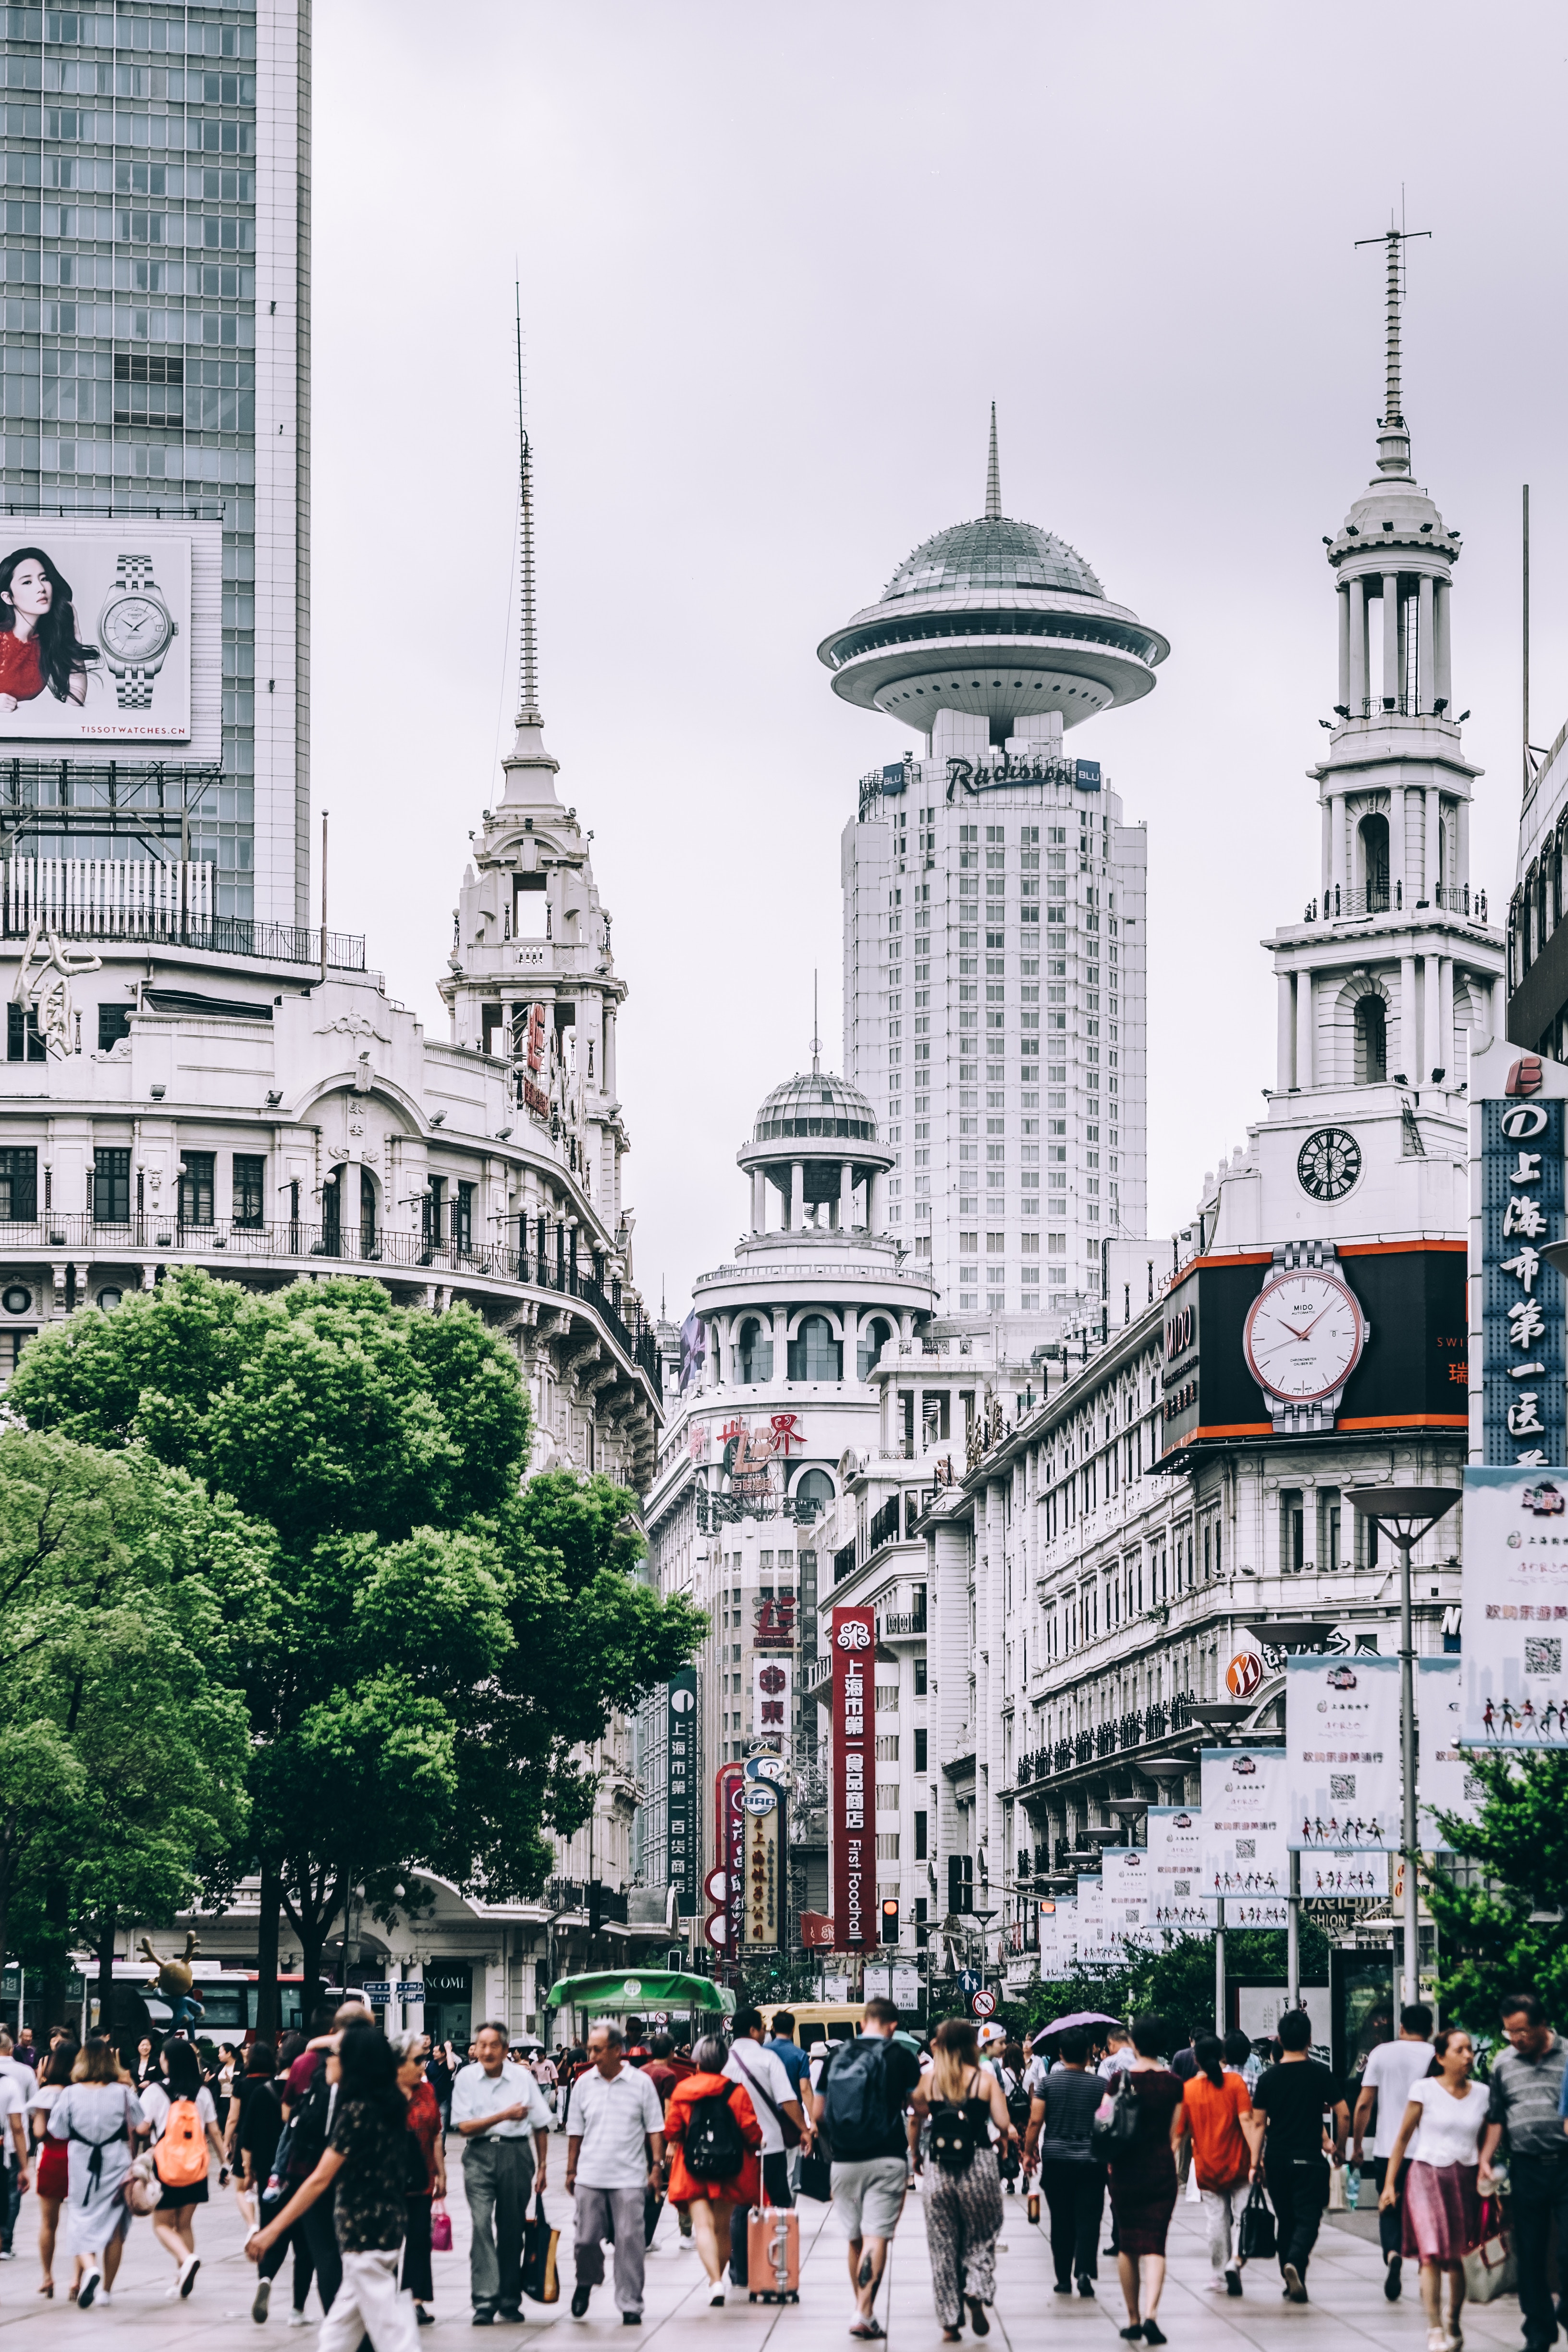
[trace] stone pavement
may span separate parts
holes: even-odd
[[[55,2301],[37,2297],[37,2200],[25,2200],[13,2262],[0,2266],[0,2352],[58,2352],[75,2343],[136,2352],[313,2351],[316,2329],[289,2331],[289,2269],[275,2282],[270,2320],[258,2329],[248,2316],[254,2273],[242,2255],[243,2230],[231,2192],[217,2192],[195,2220],[203,2266],[189,2301],[166,2300],[173,2267],[144,2221],[135,2221],[111,2309],[80,2314],[66,2298],[72,2264],[57,2254]],[[1251,2266],[1242,2299],[1217,2298],[1204,2290],[1209,2273],[1199,2208],[1178,2202],[1170,2242],[1170,2273],[1159,2316],[1174,2352],[1425,2352],[1426,2335],[1410,2264],[1404,2298],[1392,2307],[1383,2297],[1374,2224],[1366,2213],[1328,2218],[1309,2274],[1310,2305],[1283,2303],[1276,2272]],[[851,2312],[844,2240],[826,2208],[802,2205],[803,2287],[799,2306],[751,2305],[732,2289],[724,2310],[710,2309],[699,2258],[680,2246],[673,2210],[665,2210],[647,2269],[645,2323],[638,2341],[686,2352],[695,2329],[710,2352],[822,2352],[825,2346],[853,2350],[847,2331]],[[1116,2352],[1124,2315],[1110,2258],[1103,2258],[1097,2302],[1056,2297],[1048,2244],[1018,2200],[1007,2200],[991,2343],[1002,2352]],[[562,2300],[546,2311],[526,2305],[526,2326],[473,2336],[467,2288],[468,2216],[459,2189],[451,2199],[455,2250],[435,2257],[437,2326],[421,2331],[422,2347],[482,2343],[492,2352],[562,2329],[561,2352],[626,2343],[607,2279],[583,2324],[571,2321],[571,2200],[552,2189],[546,2208],[563,2231]],[[910,2197],[878,2304],[892,2352],[930,2352],[939,2345],[920,2202]],[[1466,2352],[1511,2352],[1521,2342],[1518,2304],[1512,2297],[1466,2309]],[[551,2151],[557,2179],[563,2157],[559,2139]],[[455,2143],[449,2151],[454,2179],[461,2169]]]

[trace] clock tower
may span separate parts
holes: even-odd
[[[1402,232],[1386,237],[1386,385],[1373,477],[1325,547],[1337,610],[1338,675],[1325,759],[1312,770],[1321,816],[1320,868],[1299,919],[1268,939],[1278,992],[1278,1066],[1267,1117],[1222,1175],[1204,1244],[1254,1249],[1287,1243],[1414,1240],[1464,1236],[1468,1209],[1467,1070],[1470,1045],[1502,1029],[1504,947],[1469,873],[1470,802],[1477,769],[1465,758],[1453,675],[1452,588],[1461,538],[1414,478],[1401,387]]]

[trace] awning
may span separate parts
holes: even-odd
[[[555,2009],[564,2005],[616,2011],[641,2011],[653,2008],[685,2010],[702,2009],[724,2015],[734,2011],[734,1992],[707,1978],[692,1974],[634,1970],[623,1972],[592,1972],[562,1979],[550,1987],[545,1998],[547,2008]]]

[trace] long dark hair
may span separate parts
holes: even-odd
[[[16,568],[25,562],[35,561],[42,565],[52,589],[49,611],[36,623],[34,635],[38,645],[44,682],[58,700],[68,699],[72,677],[85,672],[88,663],[99,660],[99,649],[78,639],[71,586],[47,554],[41,547],[30,546],[12,550],[0,560],[0,632],[14,632],[16,616],[10,586]]]
[[[1197,2065],[1214,2086],[1220,2087],[1223,2082],[1222,2055],[1222,2044],[1218,2037],[1211,2033],[1200,2033],[1193,2040],[1193,2053]]]
[[[344,2029],[340,2045],[341,2096],[345,2104],[357,2101],[376,2111],[387,2124],[401,2130],[407,2123],[407,2104],[396,2082],[398,2057],[379,2026],[357,2024]]]
[[[202,2071],[197,2053],[188,2042],[171,2038],[164,2046],[161,2056],[170,2099],[195,2099],[202,2087]]]

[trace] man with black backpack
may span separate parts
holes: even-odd
[[[856,2296],[857,2318],[849,2332],[860,2339],[880,2338],[885,2332],[874,2314],[875,2299],[903,2205],[909,2178],[905,2108],[921,2076],[918,2056],[907,2043],[893,2040],[899,2013],[891,2002],[877,1997],[865,2005],[861,2035],[833,2049],[822,2071],[812,2108],[832,2154],[832,2201],[848,2241],[849,2272]]]

